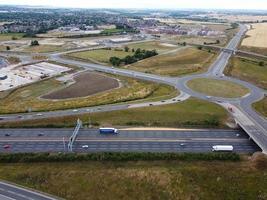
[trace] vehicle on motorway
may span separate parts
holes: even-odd
[[[233,108],[232,107],[228,107],[228,110],[231,112],[233,112]]]
[[[38,133],[38,137],[39,135],[40,137],[45,135],[43,134],[45,133]]]
[[[36,116],[42,116],[44,114],[40,113],[37,113]]]
[[[100,128],[99,130],[100,134],[118,134],[118,130],[114,128]]]
[[[4,149],[8,149],[11,148],[11,145],[4,145],[3,147]]]
[[[86,149],[90,147],[88,145],[84,145],[83,144],[82,148]]]
[[[216,146],[212,146],[212,151],[215,152],[232,152],[234,148],[233,147],[232,145],[214,145]]]
[[[74,109],[73,112],[78,112],[78,110],[76,109]]]
[[[7,137],[11,135],[12,134],[6,133],[5,136],[7,136]]]

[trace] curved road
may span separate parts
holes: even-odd
[[[1,121],[7,121],[43,118],[57,116],[62,116],[92,112],[99,112],[117,110],[126,109],[134,107],[140,107],[149,106],[152,104],[159,105],[173,103],[187,99],[191,96],[207,100],[219,104],[227,109],[231,107],[233,111],[231,113],[242,128],[246,130],[248,133],[262,149],[265,152],[267,152],[267,120],[254,111],[251,106],[253,102],[263,98],[266,91],[259,88],[247,82],[233,78],[224,76],[223,72],[232,54],[236,49],[245,32],[247,31],[246,26],[240,24],[240,31],[234,36],[225,49],[228,50],[222,50],[217,59],[210,67],[206,73],[186,76],[181,78],[174,78],[150,74],[135,71],[109,67],[97,64],[83,62],[69,59],[61,56],[66,53],[64,52],[51,54],[49,55],[50,59],[63,64],[69,64],[79,66],[86,69],[125,76],[172,85],[178,89],[181,93],[178,97],[162,102],[155,102],[136,104],[128,104],[108,105],[99,107],[83,108],[73,110],[55,111],[47,112],[39,114],[28,113],[0,116]],[[230,99],[215,97],[209,98],[205,95],[191,90],[186,84],[190,80],[195,79],[196,78],[211,78],[230,81],[240,84],[250,89],[250,94],[243,97],[242,98]],[[246,121],[250,121],[247,123],[242,123]],[[240,113],[238,116],[235,112]]]

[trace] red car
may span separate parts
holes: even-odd
[[[11,145],[4,145],[3,147],[4,149],[8,149],[11,148]]]

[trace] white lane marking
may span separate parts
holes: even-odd
[[[3,200],[17,200],[10,197],[6,196],[5,196],[1,194],[0,195],[0,199]]]
[[[56,200],[55,198],[48,196],[47,196],[44,194],[37,192],[34,191],[26,188],[21,187],[7,183],[3,182],[0,182],[0,188],[2,183],[2,185],[5,185],[12,188],[16,188],[16,189],[24,191],[30,193],[35,194],[35,195],[43,197],[49,200]]]
[[[36,200],[32,198],[31,198],[16,192],[10,190],[6,190],[6,192],[7,192],[14,195],[25,198],[25,199],[32,200]]]

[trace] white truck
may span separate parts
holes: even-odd
[[[216,146],[212,146],[212,151],[214,152],[218,152],[222,151],[227,152],[232,152],[234,149],[232,145],[214,145]]]

